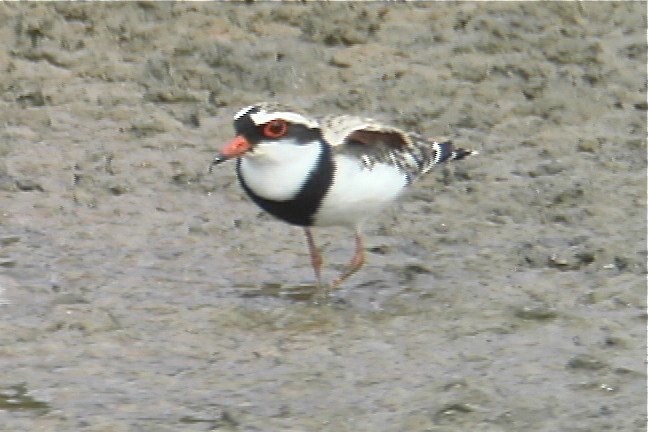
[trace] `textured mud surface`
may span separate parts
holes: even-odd
[[[0,431],[645,431],[646,103],[645,3],[618,3],[351,4],[263,5],[140,3],[102,4],[0,4],[0,288],[6,304],[0,305]],[[260,100],[278,100],[321,115],[331,112],[370,115],[425,134],[451,136],[459,145],[479,150],[481,155],[432,173],[395,207],[367,225],[368,265],[328,302],[313,303],[312,276],[301,231],[266,217],[242,195],[231,164],[206,174],[212,155],[231,135],[231,117],[241,106]],[[316,232],[328,260],[326,277],[330,279],[353,252],[350,232],[333,229]]]

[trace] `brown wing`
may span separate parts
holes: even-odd
[[[355,156],[368,170],[378,163],[395,166],[405,174],[410,181],[430,170],[434,165],[453,159],[460,159],[475,152],[462,149],[455,149],[451,141],[442,138],[438,139],[428,139],[416,133],[408,133],[392,126],[383,125],[371,119],[349,116],[325,117],[321,122],[321,128],[323,136],[333,147],[335,153]]]
[[[343,116],[331,116],[323,118],[320,124],[323,136],[334,148],[350,144],[354,145],[363,144],[369,146],[387,146],[395,149],[411,147],[413,143],[411,139],[407,133],[395,127],[382,124],[371,119],[345,115]],[[367,148],[366,151],[372,152],[372,148]]]

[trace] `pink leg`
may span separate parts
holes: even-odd
[[[364,262],[364,249],[362,237],[360,232],[356,231],[355,238],[355,247],[356,247],[354,255],[346,271],[341,274],[337,279],[335,279],[331,285],[331,288],[334,289],[338,287],[342,282],[355,273],[363,266]]]
[[[304,229],[310,254],[311,262],[316,278],[318,286],[322,288],[321,273],[321,269],[323,261],[322,257],[316,245],[315,244],[313,236],[309,228],[305,227]]]

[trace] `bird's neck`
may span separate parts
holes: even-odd
[[[292,141],[267,143],[267,144],[260,143],[253,151],[240,160],[238,167],[238,174],[241,180],[252,193],[264,199],[276,201],[287,201],[297,196],[322,163],[322,158],[330,158],[330,152],[326,148],[324,143],[319,140],[314,140],[305,144],[299,144]]]

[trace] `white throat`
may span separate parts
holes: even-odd
[[[256,194],[263,198],[278,201],[285,201],[294,198],[307,180],[310,173],[314,170],[321,151],[321,143],[315,140],[306,144],[299,144],[293,138],[276,141],[259,143],[252,152],[248,153],[241,159],[240,174],[250,189]]]

